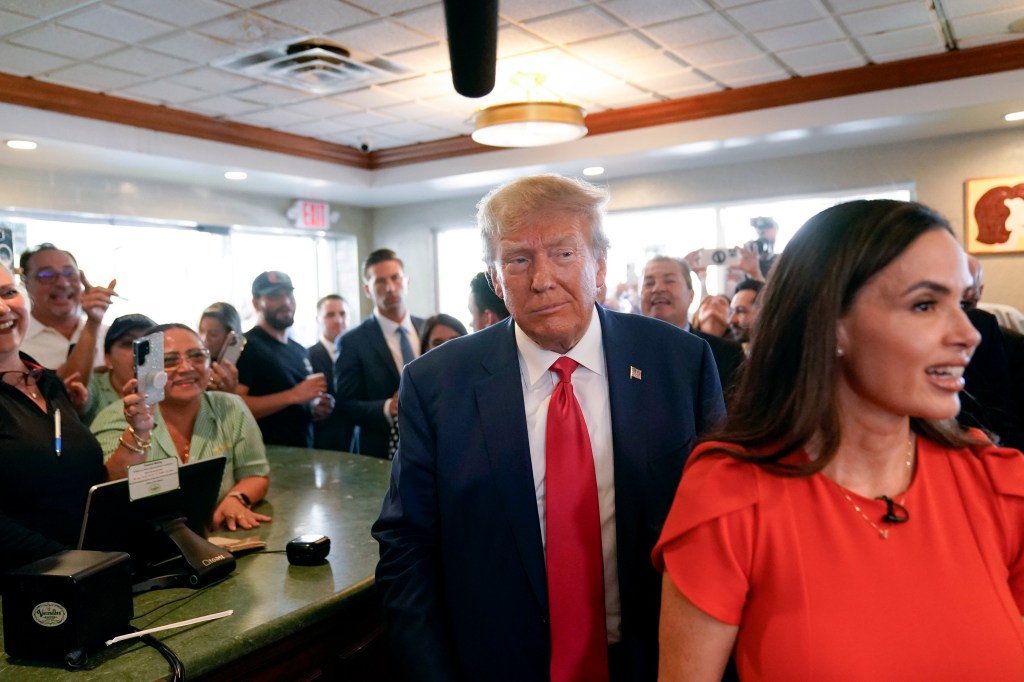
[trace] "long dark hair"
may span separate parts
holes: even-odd
[[[810,475],[823,469],[833,458],[842,438],[836,395],[839,367],[836,354],[838,321],[850,308],[859,290],[875,275],[903,253],[921,235],[936,228],[953,234],[947,219],[919,203],[890,200],[858,200],[828,208],[808,220],[777,259],[764,290],[759,294],[760,308],[751,336],[751,352],[731,399],[727,419],[720,429],[706,438],[735,444],[743,449],[720,448],[734,458],[755,462],[781,475]],[[917,433],[947,447],[963,447],[975,441],[961,432],[953,419],[940,421],[911,418],[911,428]],[[819,436],[821,452],[813,462],[799,466],[782,460],[800,450],[815,435]]]

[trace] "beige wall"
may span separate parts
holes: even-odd
[[[841,191],[866,187],[915,184],[918,199],[946,215],[962,240],[964,219],[963,194],[964,181],[969,178],[1024,174],[1024,137],[1018,132],[995,132],[933,139],[800,156],[746,164],[706,168],[610,181],[612,211]],[[433,310],[433,288],[423,290],[423,280],[434,280],[433,230],[472,224],[477,196],[374,211],[373,232],[376,245],[388,245],[404,254],[417,285],[411,306],[415,311]],[[984,301],[1011,304],[1024,312],[1024,254],[1001,256],[983,256],[986,281]]]

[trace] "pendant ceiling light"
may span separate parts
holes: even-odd
[[[496,104],[477,111],[472,118],[474,129],[472,139],[481,144],[500,147],[533,147],[555,144],[579,139],[587,134],[584,110],[579,106],[559,101],[534,101],[531,97],[529,101]],[[513,78],[514,83],[526,89],[528,95],[533,95],[535,90],[543,86],[544,76],[540,74],[520,74]]]

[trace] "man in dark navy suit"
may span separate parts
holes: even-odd
[[[737,371],[745,356],[739,343],[693,329],[689,323],[688,313],[694,294],[689,266],[684,260],[667,256],[654,256],[645,265],[641,279],[640,304],[642,314],[670,323],[703,339],[708,343],[713,354],[724,392],[730,387]]]
[[[337,338],[346,331],[349,317],[349,309],[347,301],[338,294],[329,294],[322,297],[317,303],[317,319],[319,334],[318,342],[307,348],[314,372],[324,374],[328,381],[328,392],[336,399],[336,384],[334,374],[334,364],[337,353]],[[314,435],[314,447],[319,449],[340,450],[348,450],[351,443],[352,427],[343,420],[340,411],[333,411],[329,417],[313,423]]]
[[[656,679],[660,579],[649,558],[696,437],[725,415],[721,390],[711,351],[704,341],[656,320],[606,311],[597,305],[598,290],[604,285],[608,242],[601,225],[607,192],[584,182],[548,175],[522,178],[492,192],[481,202],[478,213],[490,275],[512,318],[470,335],[452,340],[405,367],[400,395],[400,447],[392,467],[391,485],[372,533],[382,548],[376,575],[383,597],[392,652],[406,678],[421,680],[628,680],[640,682]],[[579,534],[589,536],[578,566],[562,562],[578,521]],[[575,594],[577,583],[594,586],[583,610],[567,612],[567,591]],[[579,481],[564,475],[569,454],[578,465]],[[569,525],[562,514],[568,500],[588,500],[573,506]],[[583,485],[586,477],[592,497],[572,497]],[[567,403],[578,419],[563,420]],[[577,434],[568,447],[561,431]],[[586,632],[586,655],[577,655]]]
[[[402,368],[420,354],[419,337],[423,320],[409,314],[406,304],[409,282],[402,262],[392,249],[378,249],[368,256],[363,267],[365,293],[374,305],[373,313],[362,323],[339,337],[335,374],[337,397],[337,409],[342,419],[355,427],[349,448],[351,452],[383,458],[392,458],[398,437],[397,416],[399,403],[398,390]]]

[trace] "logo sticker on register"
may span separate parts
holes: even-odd
[[[141,463],[128,468],[128,477],[129,498],[133,501],[153,496],[180,488],[177,458],[166,457],[160,459]]]

